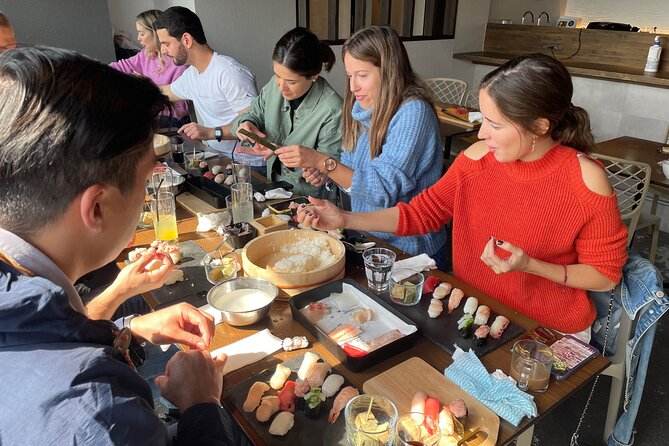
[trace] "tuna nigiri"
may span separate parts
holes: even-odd
[[[296,385],[295,381],[291,381],[286,382],[284,386],[279,395],[280,403],[279,409],[283,411],[294,412],[295,410],[295,389]]]

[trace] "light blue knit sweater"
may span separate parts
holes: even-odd
[[[399,202],[407,202],[422,191],[435,183],[440,177],[443,161],[438,122],[435,114],[430,104],[422,100],[412,99],[404,102],[391,120],[382,147],[381,154],[374,159],[370,159],[369,136],[368,131],[371,121],[372,109],[365,110],[356,101],[352,110],[352,117],[363,125],[364,131],[359,135],[354,152],[343,151],[341,157],[341,162],[354,170],[350,192],[352,210],[356,212],[366,212],[393,207]],[[426,253],[432,256],[442,248],[446,241],[445,229],[438,232],[419,236],[399,236],[387,233],[372,233],[378,237],[409,254],[416,255]]]

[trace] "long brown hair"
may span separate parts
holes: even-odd
[[[379,68],[380,72],[380,83],[379,92],[373,108],[369,134],[370,148],[370,157],[375,158],[380,154],[390,121],[404,101],[410,98],[420,98],[432,103],[432,95],[428,88],[412,69],[406,50],[397,33],[389,27],[381,26],[371,26],[358,31],[344,43],[342,51],[342,58],[347,54],[358,60],[368,62]],[[344,102],[344,111],[342,138],[343,148],[347,151],[353,151],[362,128],[361,124],[353,119],[351,113],[355,99],[353,93],[347,87]]]
[[[590,127],[590,120],[586,110],[571,103],[573,88],[570,74],[561,62],[547,55],[537,53],[514,58],[484,77],[481,83],[481,89],[485,88],[503,115],[522,128],[534,134],[542,133],[537,127],[537,120],[543,118],[549,121],[548,133],[555,141],[580,151],[590,151],[594,145],[594,139]]]

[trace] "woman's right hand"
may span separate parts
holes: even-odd
[[[346,228],[345,213],[330,201],[309,197],[309,200],[313,206],[309,206],[302,204],[298,207],[297,214],[298,221],[307,227],[312,227],[321,230],[326,230],[342,228]]]

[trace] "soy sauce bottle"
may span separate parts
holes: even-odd
[[[176,135],[170,138],[170,142],[172,151],[172,157],[175,163],[183,164],[185,160],[184,157],[184,150],[183,152],[184,140],[180,135]]]

